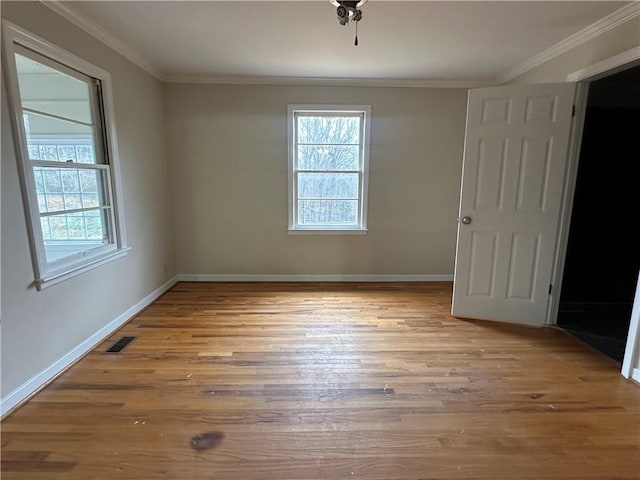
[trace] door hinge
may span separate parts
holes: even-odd
[[[574,117],[575,117],[576,109],[575,103],[572,107],[572,111],[571,116]]]
[[[552,284],[549,285],[548,294],[550,295],[552,292]]]

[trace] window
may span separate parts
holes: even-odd
[[[289,135],[289,231],[294,232],[307,232],[366,233],[366,223],[368,174],[369,139],[371,110],[370,106],[318,106],[290,105],[288,109]]]
[[[15,141],[17,146],[25,207],[30,234],[36,284],[40,288],[123,255],[126,250],[122,216],[118,209],[118,175],[114,133],[109,127],[108,95],[110,82],[108,73],[10,24],[4,23],[4,54],[8,75]]]

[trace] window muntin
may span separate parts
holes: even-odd
[[[331,230],[366,230],[366,188],[368,133],[369,107],[350,108],[310,109],[289,106],[289,112],[292,132],[290,150],[290,230],[326,231]]]
[[[47,282],[53,283],[123,255],[126,249],[122,212],[116,212],[118,179],[114,132],[108,123],[109,115],[105,94],[110,95],[108,73],[7,22],[3,22],[4,44],[4,58],[7,66],[10,96],[23,190],[33,256],[36,284],[40,289]]]

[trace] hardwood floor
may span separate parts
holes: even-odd
[[[618,365],[558,330],[517,327],[488,322],[460,320],[450,317],[451,285],[447,283],[375,284],[250,284],[180,283],[2,423],[2,479],[220,479],[224,480],[343,479],[391,480],[398,479],[640,479],[640,387],[620,377]],[[138,338],[118,355],[103,353],[124,334]]]

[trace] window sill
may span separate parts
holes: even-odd
[[[131,248],[129,246],[115,251],[109,252],[108,254],[97,257],[90,262],[77,267],[71,267],[71,269],[46,275],[35,280],[35,284],[38,291],[39,291],[62,282],[116,260],[125,256]]]
[[[368,231],[367,229],[289,229],[288,232],[289,235],[367,235]]]

